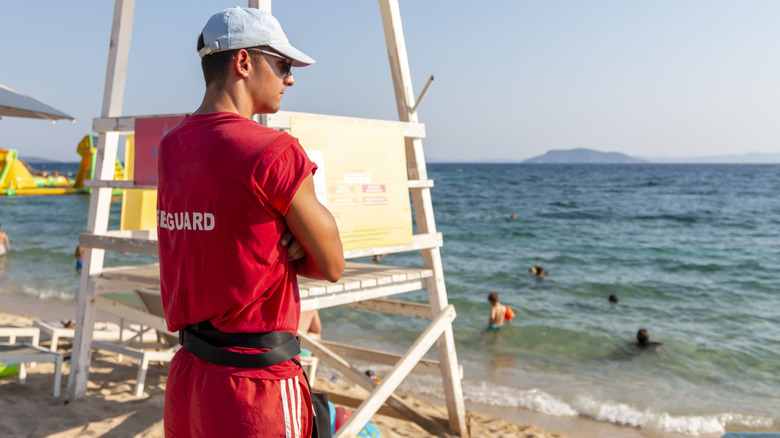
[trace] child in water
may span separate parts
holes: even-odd
[[[491,305],[491,309],[489,322],[487,330],[492,331],[497,331],[503,326],[506,313],[506,307],[501,304],[499,298],[498,294],[495,292],[491,292],[488,296],[488,300]]]
[[[490,316],[488,326],[481,336],[488,332],[498,332],[503,326],[505,320],[510,321],[515,315],[511,308],[508,307],[501,304],[499,298],[498,293],[492,291],[488,296],[488,301],[490,302],[491,306]]]

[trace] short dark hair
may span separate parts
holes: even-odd
[[[640,329],[637,333],[637,340],[639,345],[644,346],[649,344],[649,334],[647,330],[645,329]]]
[[[498,303],[499,302],[499,298],[498,293],[494,292],[490,292],[488,296],[488,301],[492,304]]]
[[[206,85],[207,87],[212,83],[219,85],[223,85],[227,77],[228,66],[239,49],[234,50],[229,50],[211,53],[201,58],[201,65]],[[197,51],[200,51],[205,45],[203,34],[201,33],[198,38],[197,45]]]

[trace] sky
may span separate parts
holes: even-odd
[[[778,55],[780,4],[777,0],[670,0],[647,2],[616,0],[517,0],[511,1],[399,0],[415,95],[419,94],[430,74],[436,78],[417,112],[428,133],[422,144],[427,158],[439,161],[520,161],[556,149],[588,148],[645,157],[686,157],[780,151],[780,59]],[[3,0],[0,16],[0,38],[3,42],[0,82],[77,118],[75,123],[3,117],[0,121],[0,148],[18,149],[21,155],[77,162],[76,146],[101,112],[113,8],[111,0],[45,1]],[[272,7],[292,44],[318,61],[312,66],[293,70],[295,85],[284,95],[282,110],[393,120],[398,120],[378,2],[367,0],[276,0]],[[193,112],[199,105],[205,88],[194,42],[211,14],[243,2],[210,0],[137,0],[122,115],[144,115]]]

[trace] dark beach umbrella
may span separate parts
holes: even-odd
[[[53,121],[61,119],[75,120],[74,118],[37,100],[25,95],[0,83],[0,117],[5,116],[15,117],[38,118]]]

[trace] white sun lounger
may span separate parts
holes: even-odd
[[[24,343],[20,344],[0,343],[0,361],[7,363],[20,363],[19,378],[21,383],[26,383],[26,363],[33,362],[53,362],[55,365],[53,394],[55,398],[60,396],[61,376],[62,354],[48,350],[39,346]]]
[[[32,325],[39,328],[42,333],[48,334],[51,339],[50,350],[57,351],[60,339],[73,339],[75,335],[75,329],[63,327],[61,322],[57,321],[34,320]],[[93,332],[93,339],[104,340],[117,340],[122,339],[123,334],[122,323],[119,330],[100,330],[96,328]]]
[[[40,331],[37,327],[10,325],[8,326],[0,326],[0,338],[8,338],[8,343],[13,344],[17,342],[17,338],[31,338],[31,345],[39,345],[40,335]]]
[[[98,296],[98,305],[101,310],[131,321],[135,321],[143,325],[156,330],[162,336],[164,343],[151,344],[143,342],[142,336],[143,332],[127,341],[119,342],[113,342],[98,340],[92,340],[92,348],[129,356],[139,360],[139,366],[134,395],[140,397],[143,393],[148,364],[153,361],[170,362],[178,349],[178,336],[168,331],[164,319],[164,315],[159,291],[142,289],[134,291],[145,310],[141,310]]]
[[[21,383],[25,383],[27,374],[26,367],[26,363],[31,363],[31,366],[38,362],[52,362],[55,364],[54,377],[54,386],[53,393],[54,397],[59,397],[60,393],[61,379],[62,354],[50,351],[39,346],[38,345],[40,334],[39,328],[33,327],[5,326],[7,327],[0,327],[0,338],[8,338],[9,342],[0,342],[0,362],[8,364],[20,363],[19,374],[19,379]],[[16,343],[17,338],[22,337],[31,338],[31,343]]]

